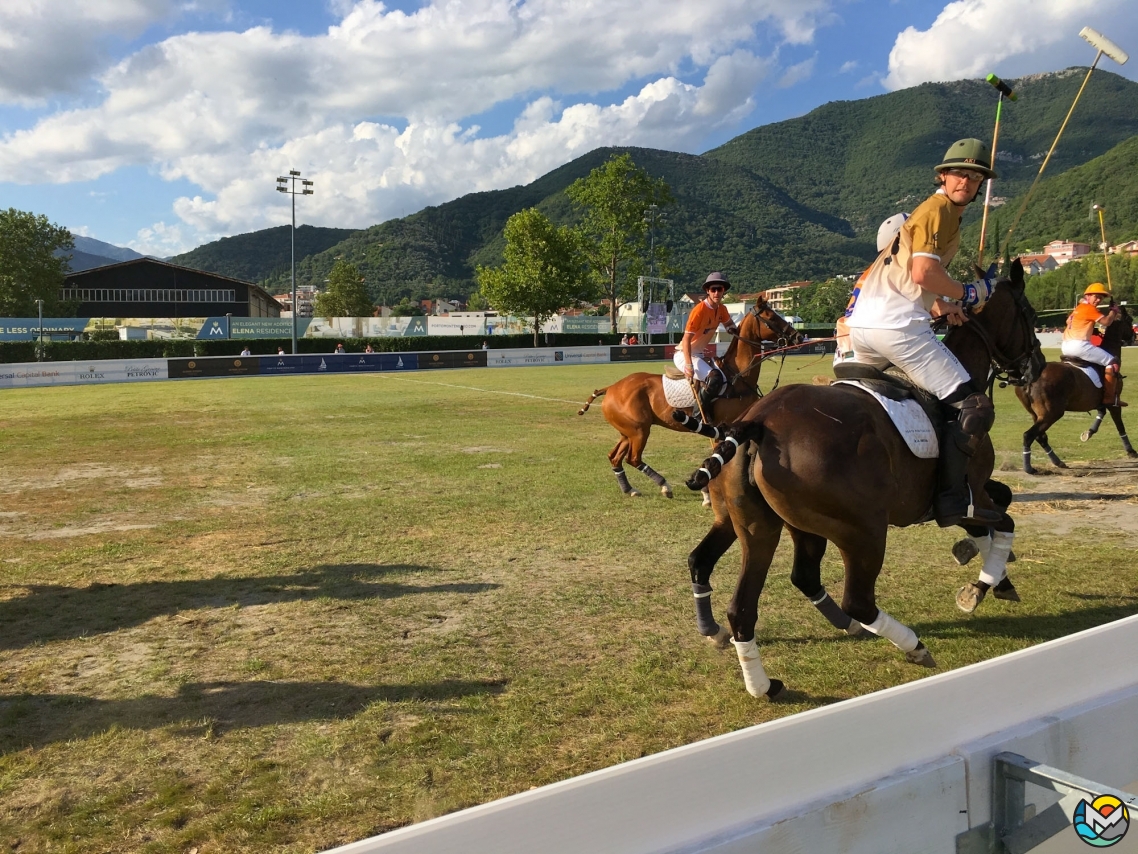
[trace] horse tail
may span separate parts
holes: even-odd
[[[603,395],[608,391],[609,387],[605,387],[594,391],[582,408],[578,411],[578,415],[584,415],[588,410],[590,406],[594,401],[597,398]]]
[[[740,447],[748,441],[761,439],[764,429],[760,421],[752,421],[733,426],[726,431],[726,437],[724,441],[716,445],[711,456],[703,461],[702,466],[684,483],[691,491],[699,491],[707,487],[710,481],[719,475],[725,465],[732,460]]]

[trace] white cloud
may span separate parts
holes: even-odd
[[[804,80],[809,79],[812,75],[817,57],[815,56],[789,67],[784,72],[778,83],[781,88],[789,88]]]
[[[75,90],[105,65],[107,44],[115,39],[126,41],[136,37],[152,24],[174,19],[190,5],[179,0],[25,0],[5,0],[0,6],[0,102],[30,103],[51,95]]]
[[[177,201],[173,212],[186,228],[158,224],[139,236],[138,248],[161,255],[151,244],[195,240],[281,223],[272,182],[282,169],[299,168],[318,180],[317,195],[303,200],[307,220],[364,226],[466,193],[522,183],[598,146],[628,144],[692,150],[711,132],[752,112],[754,87],[771,72],[771,63],[750,49],[760,28],[785,43],[808,43],[832,0],[608,0],[602,4],[563,0],[434,0],[409,15],[372,0],[334,0],[330,6],[344,17],[318,37],[254,26],[242,32],[193,32],[172,36],[136,52],[99,73],[100,100],[54,113],[0,138],[0,180],[29,183],[86,181],[128,166],[143,166],[167,180],[186,179],[203,192]],[[50,85],[67,85],[94,66],[100,34],[130,32],[186,7],[174,0],[97,0],[81,3],[92,31],[87,58]],[[508,133],[486,139],[463,119],[515,101],[526,104]],[[639,91],[614,104],[610,95],[638,81]],[[810,60],[790,69],[785,80],[809,75]],[[39,7],[59,5],[63,0],[34,0]],[[59,36],[44,31],[41,46]],[[702,85],[684,82],[703,73]]]
[[[860,66],[857,60],[851,60],[844,63],[839,69],[838,73],[841,74],[849,73],[855,70]]]
[[[1133,0],[958,0],[947,5],[928,30],[922,31],[909,27],[899,34],[889,57],[889,72],[884,82],[888,89],[901,89],[925,82],[985,77],[991,71],[1008,78],[1034,72],[1057,69],[1070,65],[1091,65],[1096,51],[1076,35],[1085,26],[1095,27],[1123,45],[1138,40],[1138,16],[1133,14]],[[1118,72],[1123,70],[1104,59],[1100,66]]]

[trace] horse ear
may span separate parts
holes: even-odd
[[[1021,259],[1017,257],[1012,263],[1010,271],[1010,275],[1011,281],[1020,287],[1024,287],[1025,278],[1023,265]]]

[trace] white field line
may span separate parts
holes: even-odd
[[[465,390],[471,390],[486,394],[494,394],[506,396],[513,396],[553,402],[562,402],[572,404],[580,407],[584,402],[555,398],[550,398],[529,394],[487,389],[469,386],[447,383],[418,380],[405,377],[382,373],[369,374],[378,378],[420,384],[433,385]]]

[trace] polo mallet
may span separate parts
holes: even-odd
[[[1120,65],[1124,65],[1128,60],[1128,54],[1106,37],[1090,27],[1084,27],[1078,34],[1097,50],[1097,54],[1051,147],[1043,161],[1035,179],[1028,192],[1005,239],[1005,246],[1009,242],[1049,161],[1086,85],[1095,69],[1100,58],[1105,54]]]
[[[1107,288],[1113,292],[1109,266],[1108,245],[1105,234],[1105,229],[1103,217],[1104,206],[1098,202],[1091,205],[1091,218],[1093,219],[1096,212],[1100,226],[1100,231],[1102,238],[1101,248],[1103,250],[1107,281]]]
[[[999,91],[994,131],[991,149],[991,166],[995,168],[1002,105],[1004,98],[1013,101],[1017,100],[1017,95],[1010,87],[994,74],[989,74],[986,80]],[[992,180],[988,179],[986,188],[978,253],[977,267],[982,268],[984,257],[988,216],[991,200]]]

